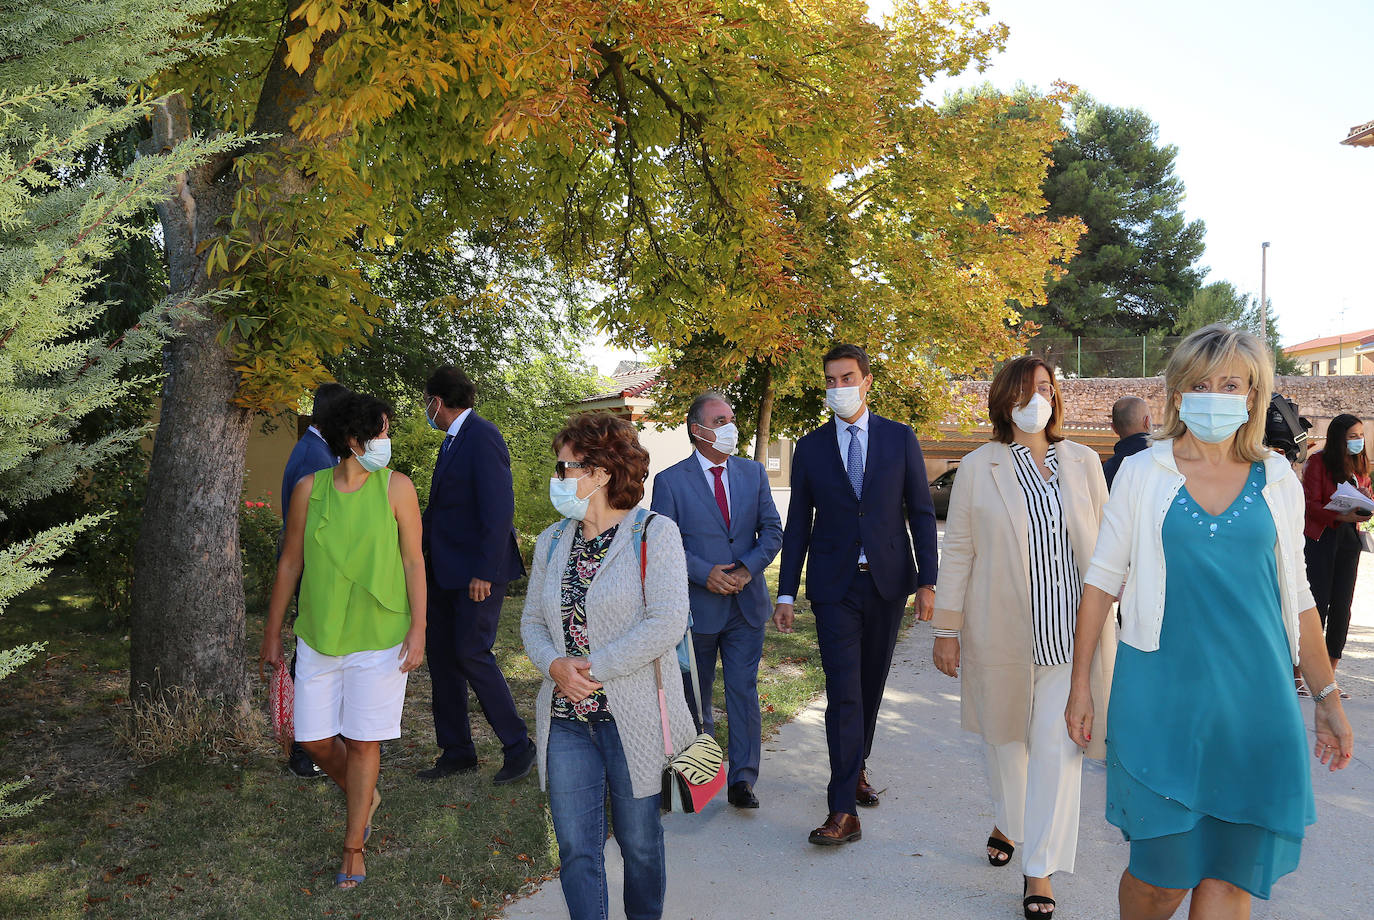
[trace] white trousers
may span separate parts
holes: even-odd
[[[985,746],[988,777],[994,801],[997,826],[1004,835],[1021,846],[1022,873],[1030,878],[1043,878],[1059,871],[1074,871],[1080,812],[1082,751],[1067,735],[1064,713],[1070,689],[1071,665],[1035,666],[1028,741]]]

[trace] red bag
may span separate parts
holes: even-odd
[[[274,738],[282,748],[284,753],[289,753],[294,740],[294,683],[284,662],[273,667],[273,674],[269,684],[269,708]]]

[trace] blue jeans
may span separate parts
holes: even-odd
[[[560,881],[571,920],[604,920],[609,916],[604,851],[606,837],[605,798],[609,786],[614,834],[624,860],[624,907],[627,920],[659,920],[662,915],[666,886],[665,853],[658,794],[635,799],[617,727],[613,721],[586,723],[553,717],[550,726],[546,761],[549,804],[561,861]]]

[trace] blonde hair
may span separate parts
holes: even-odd
[[[1188,429],[1180,418],[1174,395],[1189,392],[1196,383],[1208,378],[1229,365],[1240,365],[1251,389],[1247,399],[1250,419],[1235,433],[1231,451],[1233,459],[1244,462],[1263,461],[1273,453],[1262,445],[1274,375],[1272,357],[1256,335],[1219,323],[1197,330],[1182,341],[1172,355],[1165,371],[1165,399],[1163,423],[1156,440],[1179,438]]]

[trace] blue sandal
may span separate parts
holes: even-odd
[[[353,883],[348,885],[348,889],[356,888],[364,882],[366,877],[365,873],[363,874],[354,874],[339,872],[335,876],[335,880],[334,884],[336,888],[343,888],[348,883]],[[343,849],[344,854],[355,853],[361,855],[363,851],[362,847],[356,848],[344,846]]]

